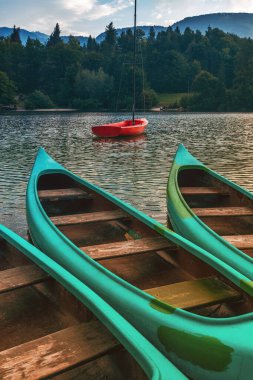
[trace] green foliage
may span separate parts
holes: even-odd
[[[16,89],[14,83],[8,78],[7,74],[1,71],[0,72],[0,105],[7,105],[16,104],[15,97],[16,93]]]
[[[170,27],[156,36],[152,26],[146,39],[141,30],[137,31],[137,48],[136,101],[138,109],[148,108],[157,104],[171,107],[181,105],[186,109],[197,111],[216,111],[220,110],[237,111],[253,111],[253,40],[240,38],[217,29],[209,28],[205,35],[187,28],[182,34],[179,29],[174,30]],[[45,46],[37,40],[28,39],[26,46],[22,46],[19,41],[19,28],[14,27],[12,37],[0,39],[0,68],[15,85],[17,93],[30,101],[30,96],[38,91],[49,96],[54,104],[79,108],[87,110],[131,110],[133,99],[133,33],[130,28],[118,36],[112,22],[106,28],[105,40],[99,44],[90,36],[86,47],[82,47],[75,37],[70,36],[68,43],[63,43],[60,36],[60,27],[58,23]],[[157,100],[156,94],[180,94],[174,99],[164,99],[159,95]],[[191,95],[182,97],[182,93]],[[13,86],[12,92],[16,93]]]
[[[54,107],[54,105],[49,97],[49,96],[38,90],[35,91],[29,95],[27,97],[25,101],[25,108],[28,109],[32,110],[33,109],[49,109]]]
[[[194,80],[193,85],[193,90],[195,94],[188,98],[188,104],[187,108],[192,111],[197,111],[195,110],[204,111],[220,111],[224,110],[224,105],[226,100],[226,96],[225,89],[223,85],[218,78],[209,73],[205,71],[201,71]],[[182,103],[185,104],[185,98]]]
[[[108,108],[111,104],[110,94],[112,90],[113,86],[113,80],[109,75],[104,73],[102,67],[98,72],[86,70],[81,69],[77,74],[75,79],[74,86],[74,95],[73,106],[85,110],[97,110],[100,108]]]
[[[156,92],[154,90],[150,89],[146,89],[143,94],[145,103],[145,107],[150,109],[155,106],[159,104],[158,96]]]

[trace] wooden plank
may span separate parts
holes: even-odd
[[[145,238],[137,240],[122,241],[118,242],[97,245],[91,246],[81,247],[80,249],[86,253],[91,257],[96,260],[113,258],[116,257],[132,255],[153,251],[163,249],[171,248],[175,249],[174,247],[168,240],[161,237],[157,237],[153,238]]]
[[[61,372],[78,365],[89,362],[103,355],[119,346],[119,342],[115,339],[105,327],[98,322],[93,321],[89,323],[80,324],[76,326],[68,328],[46,336],[0,352],[0,378],[4,380],[38,379],[47,378]]]
[[[192,277],[187,275],[182,269],[176,266],[171,263],[167,262],[156,254],[157,250],[155,253],[151,252],[128,256],[120,257],[108,260],[101,260],[100,263],[110,271],[139,288],[146,289],[154,288],[174,283],[192,279]],[[174,252],[170,255],[173,256]]]
[[[213,208],[192,208],[192,210],[196,215],[201,217],[218,216],[228,216],[226,217],[233,216],[242,216],[253,215],[253,208],[247,207],[215,207]]]
[[[201,279],[181,282],[156,288],[145,290],[148,293],[154,296],[160,300],[173,306],[188,309],[199,307],[208,306],[232,300],[240,299],[241,295],[237,291],[221,281],[215,278],[205,278]]]
[[[221,189],[216,188],[212,187],[180,187],[180,190],[183,195],[188,195],[186,196],[195,195],[228,195],[228,192]]]
[[[63,189],[38,190],[38,194],[41,201],[54,201],[62,200],[83,199],[91,199],[91,195],[87,193],[83,190],[79,188],[65,188]]]
[[[58,375],[49,378],[51,379],[56,380],[127,380],[134,379],[143,380],[147,380],[147,377],[142,369],[131,355],[127,351],[123,349],[118,349],[91,362],[74,368]]]
[[[26,265],[1,271],[0,274],[0,294],[3,293],[27,286],[33,285],[37,283],[41,282],[50,277],[36,265]]]
[[[68,215],[61,216],[51,217],[52,222],[56,225],[58,226],[63,225],[68,225],[77,224],[88,223],[101,222],[114,220],[123,218],[128,216],[124,211],[119,209],[119,210],[108,211],[100,212],[86,213],[82,214]]]
[[[225,235],[227,236],[222,236],[222,237],[237,248],[240,249],[249,249],[253,248],[253,235]]]

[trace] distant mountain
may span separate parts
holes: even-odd
[[[173,29],[178,26],[182,33],[188,26],[193,30],[200,30],[203,34],[209,26],[213,28],[217,28],[221,29],[225,32],[230,33],[237,35],[241,37],[249,37],[253,38],[253,13],[216,13],[203,15],[198,16],[188,17],[172,25]]]
[[[148,37],[150,29],[151,26],[138,26],[137,28],[142,30],[145,34],[146,37]],[[161,26],[153,26],[156,36],[159,32],[164,31],[168,30],[167,29],[167,27]],[[126,32],[130,28],[133,32],[134,28],[132,27],[123,27],[125,28],[120,28],[116,29],[118,37],[122,32]],[[96,41],[99,43],[103,41],[105,37],[105,32],[103,32],[96,37]]]
[[[25,45],[29,36],[32,39],[37,39],[42,43],[46,43],[49,37],[50,36],[39,32],[30,32],[24,29],[20,29],[20,37],[23,45],[24,44]],[[13,29],[12,28],[4,27],[0,27],[0,37],[7,37],[11,35]],[[79,41],[81,45],[82,46],[87,44],[88,37],[80,36],[75,36]],[[138,28],[143,30],[146,36],[149,36],[150,26],[138,26]],[[96,41],[99,43],[103,41],[105,37],[105,32],[103,32],[96,37]],[[161,31],[167,29],[167,27],[159,26],[154,26],[155,31],[156,35]],[[117,29],[117,35],[120,35],[123,31],[127,31],[128,27],[124,28]],[[69,41],[69,36],[61,36],[62,39],[65,43]]]
[[[24,29],[20,29],[20,37],[23,45],[24,44],[25,44],[29,36],[32,39],[38,39],[43,43],[44,43],[48,40],[49,36],[43,33],[39,32],[30,32]],[[10,36],[13,30],[13,28],[4,27],[0,27],[0,36],[2,37],[6,37]]]
[[[22,44],[26,44],[28,37],[32,39],[37,39],[43,44],[47,42],[49,38],[49,35],[39,32],[31,32],[24,29],[20,29],[20,36]],[[11,35],[13,28],[4,27],[0,27],[0,37],[7,37]],[[75,36],[79,41],[82,46],[87,43],[88,37],[79,36]],[[62,36],[61,38],[65,43],[69,41],[69,36]]]
[[[171,25],[174,30],[177,26],[182,33],[189,26],[192,30],[199,30],[203,33],[205,33],[208,27],[218,28],[226,32],[235,34],[241,37],[249,37],[253,38],[253,13],[216,13],[190,17],[188,17]],[[27,38],[38,39],[41,43],[46,43],[49,37],[50,36],[40,32],[30,32],[24,29],[20,29],[20,35],[22,43],[26,45]],[[0,37],[8,37],[12,32],[13,28],[4,27],[0,27]],[[87,44],[88,37],[80,36],[76,36],[82,46]],[[146,36],[148,36],[150,30],[150,26],[138,26],[138,28],[143,30]],[[168,27],[160,26],[154,26],[156,36],[160,31],[165,31]],[[105,39],[105,31],[96,37],[96,41],[99,43]],[[120,28],[116,30],[118,35],[130,28]],[[63,41],[67,42],[70,36],[62,36]]]

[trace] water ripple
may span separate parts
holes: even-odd
[[[43,146],[55,159],[80,176],[99,185],[149,214],[160,213],[159,219],[162,223],[166,221],[166,186],[167,178],[173,157],[179,143],[184,143],[188,149],[202,161],[228,178],[253,191],[252,162],[253,140],[253,114],[152,114],[148,115],[149,125],[146,135],[133,138],[121,139],[95,139],[91,133],[90,126],[118,120],[117,114],[89,114],[79,113],[70,115],[65,114],[12,115],[0,116],[0,221],[20,232],[24,233],[26,229],[25,218],[25,193],[28,178],[38,147]]]

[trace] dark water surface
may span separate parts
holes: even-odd
[[[202,161],[214,169],[253,192],[253,114],[148,114],[149,126],[145,135],[133,138],[98,140],[92,136],[90,127],[97,124],[116,121],[122,119],[114,114],[51,114],[47,113],[32,115],[0,115],[0,222],[23,234],[26,230],[25,213],[25,194],[28,178],[38,147],[42,146],[57,160],[75,173],[88,180],[99,185],[145,212],[151,215],[159,213],[158,219],[162,222],[166,222],[166,182],[172,159],[179,143],[184,143],[188,149]]]

